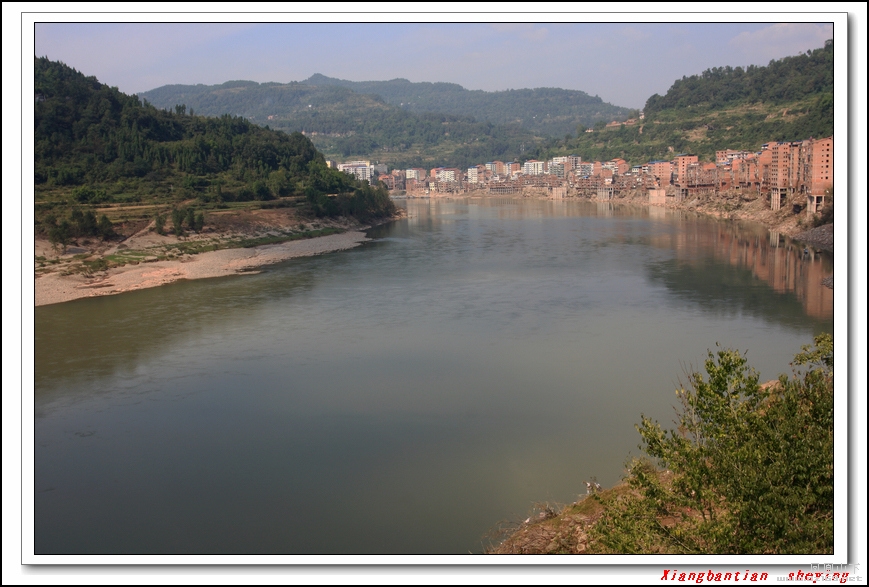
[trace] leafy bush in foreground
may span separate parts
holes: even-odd
[[[594,541],[600,551],[624,553],[704,553],[809,554],[832,553],[833,543],[833,346],[831,335],[820,335],[796,357],[793,364],[799,367],[790,378],[784,374],[772,385],[760,386],[757,374],[736,350],[711,351],[705,363],[706,378],[700,372],[688,375],[688,385],[677,391],[682,406],[677,409],[677,430],[664,431],[659,424],[643,416],[639,429],[646,453],[669,471],[661,473],[650,461],[633,461],[627,482],[635,490],[608,503],[604,514],[592,529]]]

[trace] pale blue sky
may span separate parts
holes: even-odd
[[[215,84],[230,80],[298,82],[316,73],[357,81],[406,78],[412,81],[443,81],[457,83],[469,89],[499,90],[530,87],[557,87],[582,90],[619,106],[642,107],[649,95],[666,92],[674,80],[714,66],[759,64],[819,47],[833,35],[833,23],[659,23],[579,24],[543,22],[522,24],[376,23],[266,24],[101,24],[69,23],[36,24],[35,31],[35,54],[65,63],[127,93],[138,93],[167,84]],[[537,15],[542,20],[579,20],[584,14]]]

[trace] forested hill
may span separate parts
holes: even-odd
[[[824,47],[799,55],[771,61],[768,66],[720,67],[707,70],[700,75],[694,75],[677,80],[663,97],[656,94],[648,99],[644,111],[646,115],[669,109],[703,108],[711,110],[749,103],[784,104],[812,97],[833,96],[833,40],[828,40]]]
[[[329,86],[345,87],[358,93],[377,95],[393,106],[399,106],[412,112],[427,113],[442,113],[461,116],[469,116],[479,120],[495,123],[515,123],[539,135],[562,138],[566,133],[574,133],[578,124],[588,128],[598,121],[622,120],[628,116],[629,109],[606,103],[600,98],[581,91],[556,88],[514,89],[503,91],[488,92],[480,90],[469,90],[457,84],[449,83],[411,82],[402,78],[385,81],[354,82],[316,74],[301,83],[320,87]]]
[[[731,67],[716,68],[676,81],[664,96],[654,95],[648,99],[644,112],[644,120],[635,125],[606,128],[599,123],[593,133],[585,133],[566,141],[550,141],[533,154],[537,158],[576,153],[587,159],[606,160],[620,156],[635,165],[657,159],[671,159],[673,153],[690,152],[707,161],[714,161],[715,150],[728,149],[758,150],[762,144],[772,141],[793,141],[833,135],[833,40],[821,48],[799,55],[772,61],[767,66]]]
[[[315,204],[328,193],[360,193],[368,204],[354,211],[362,215],[381,215],[393,211],[387,195],[366,193],[375,190],[338,171],[326,168],[324,157],[304,135],[273,131],[228,114],[215,119],[198,116],[181,105],[165,111],[106,85],[63,64],[43,57],[35,59],[35,179],[38,200],[81,186],[72,196],[81,203],[140,201],[157,202],[185,196],[215,197],[221,201],[268,200],[283,196],[305,195]]]
[[[183,104],[200,114],[219,116],[227,113],[244,117],[255,123],[290,132],[302,131],[328,156],[338,159],[355,158],[373,159],[396,167],[445,165],[463,167],[494,159],[509,160],[522,156],[523,149],[536,147],[538,139],[529,131],[516,124],[480,122],[470,117],[451,114],[417,113],[389,104],[379,96],[358,93],[336,85],[317,86],[296,82],[285,84],[232,81],[219,85],[165,86],[140,94],[143,98],[162,108]]]

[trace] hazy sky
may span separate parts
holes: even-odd
[[[833,25],[819,14],[815,23],[593,23],[577,24],[565,22],[589,16],[581,13],[535,14],[534,20],[558,22],[483,24],[393,23],[243,24],[221,23],[185,24],[74,24],[48,23],[35,26],[35,55],[56,59],[127,93],[138,93],[168,84],[216,84],[231,80],[290,82],[303,80],[315,73],[357,81],[405,78],[415,82],[455,82],[469,89],[498,90],[532,87],[557,87],[582,90],[616,105],[641,108],[650,94],[663,94],[676,79],[717,66],[759,64],[821,46],[833,36]],[[442,20],[469,20],[459,15],[439,15]],[[255,15],[226,15],[240,20],[264,17]]]

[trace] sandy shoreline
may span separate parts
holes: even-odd
[[[35,281],[35,305],[40,306],[64,302],[82,298],[116,294],[164,285],[183,279],[198,279],[224,276],[253,271],[260,267],[298,257],[310,256],[353,248],[368,240],[363,232],[354,230],[343,233],[250,248],[225,249],[198,254],[174,260],[164,260],[112,268],[91,277],[78,274],[64,276],[57,272],[38,276]]]

